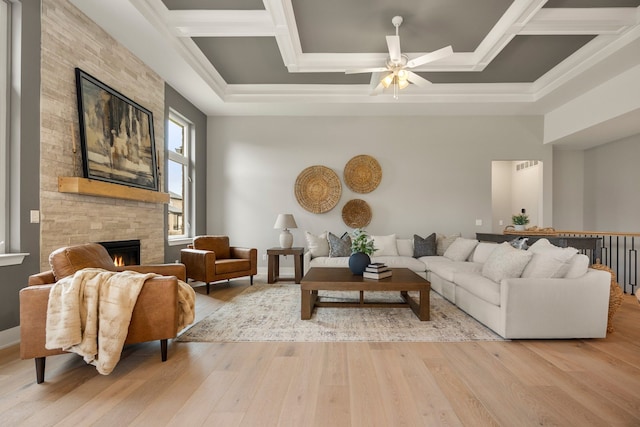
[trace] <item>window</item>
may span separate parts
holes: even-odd
[[[188,120],[171,110],[169,115],[168,128],[168,166],[167,170],[168,184],[168,191],[170,195],[170,200],[168,208],[168,232],[169,240],[190,237],[190,201],[189,197],[191,180],[189,174],[190,157],[193,126]]]
[[[8,157],[9,124],[10,100],[9,96],[10,92],[10,57],[11,53],[10,48],[11,14],[8,2],[4,0],[0,0],[0,254],[4,254],[8,249],[7,239],[8,219],[8,182],[9,178]]]

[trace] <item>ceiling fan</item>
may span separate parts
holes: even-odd
[[[407,55],[402,54],[400,47],[399,28],[403,21],[402,16],[396,16],[391,20],[396,30],[396,35],[386,36],[386,38],[389,54],[385,67],[380,67],[363,69],[347,70],[345,74],[367,73],[372,72],[372,83],[375,87],[372,94],[376,94],[393,85],[394,97],[397,100],[399,90],[406,88],[411,83],[423,87],[430,85],[430,82],[410,70],[421,65],[444,58],[453,54],[453,50],[450,45],[445,47],[410,60]],[[382,75],[381,81],[377,82],[381,75]]]

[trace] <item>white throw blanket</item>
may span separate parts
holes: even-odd
[[[101,269],[83,269],[68,277],[61,279],[51,289],[48,304],[46,327],[46,349],[54,349],[61,348],[66,351],[74,352],[82,356],[86,362],[95,365],[99,373],[106,375],[112,371],[119,360],[128,331],[133,309],[142,286],[147,279],[159,276],[153,273],[144,274],[131,271],[113,272]],[[183,282],[179,281],[179,329],[183,328],[194,320],[195,293],[191,287]]]

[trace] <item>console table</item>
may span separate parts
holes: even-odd
[[[271,284],[276,282],[279,280],[294,280],[296,284],[301,282],[302,276],[302,271],[304,248],[300,247],[284,248],[275,247],[267,249],[268,263],[268,283]],[[283,278],[279,277],[280,263],[280,255],[294,255],[294,268],[295,276],[292,278]]]
[[[476,239],[480,241],[485,241],[501,243],[506,241],[510,241],[522,237],[528,237],[527,243],[529,246],[538,239],[543,238],[548,239],[550,243],[560,247],[572,247],[577,249],[584,253],[588,251],[587,255],[590,257],[592,263],[596,263],[596,260],[601,259],[602,242],[599,237],[558,236],[556,235],[527,235],[525,230],[522,234],[503,234],[481,233],[476,233]]]

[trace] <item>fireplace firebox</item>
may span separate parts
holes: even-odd
[[[123,240],[119,241],[97,242],[105,247],[113,260],[115,265],[119,266],[134,265],[140,265],[140,240]]]

